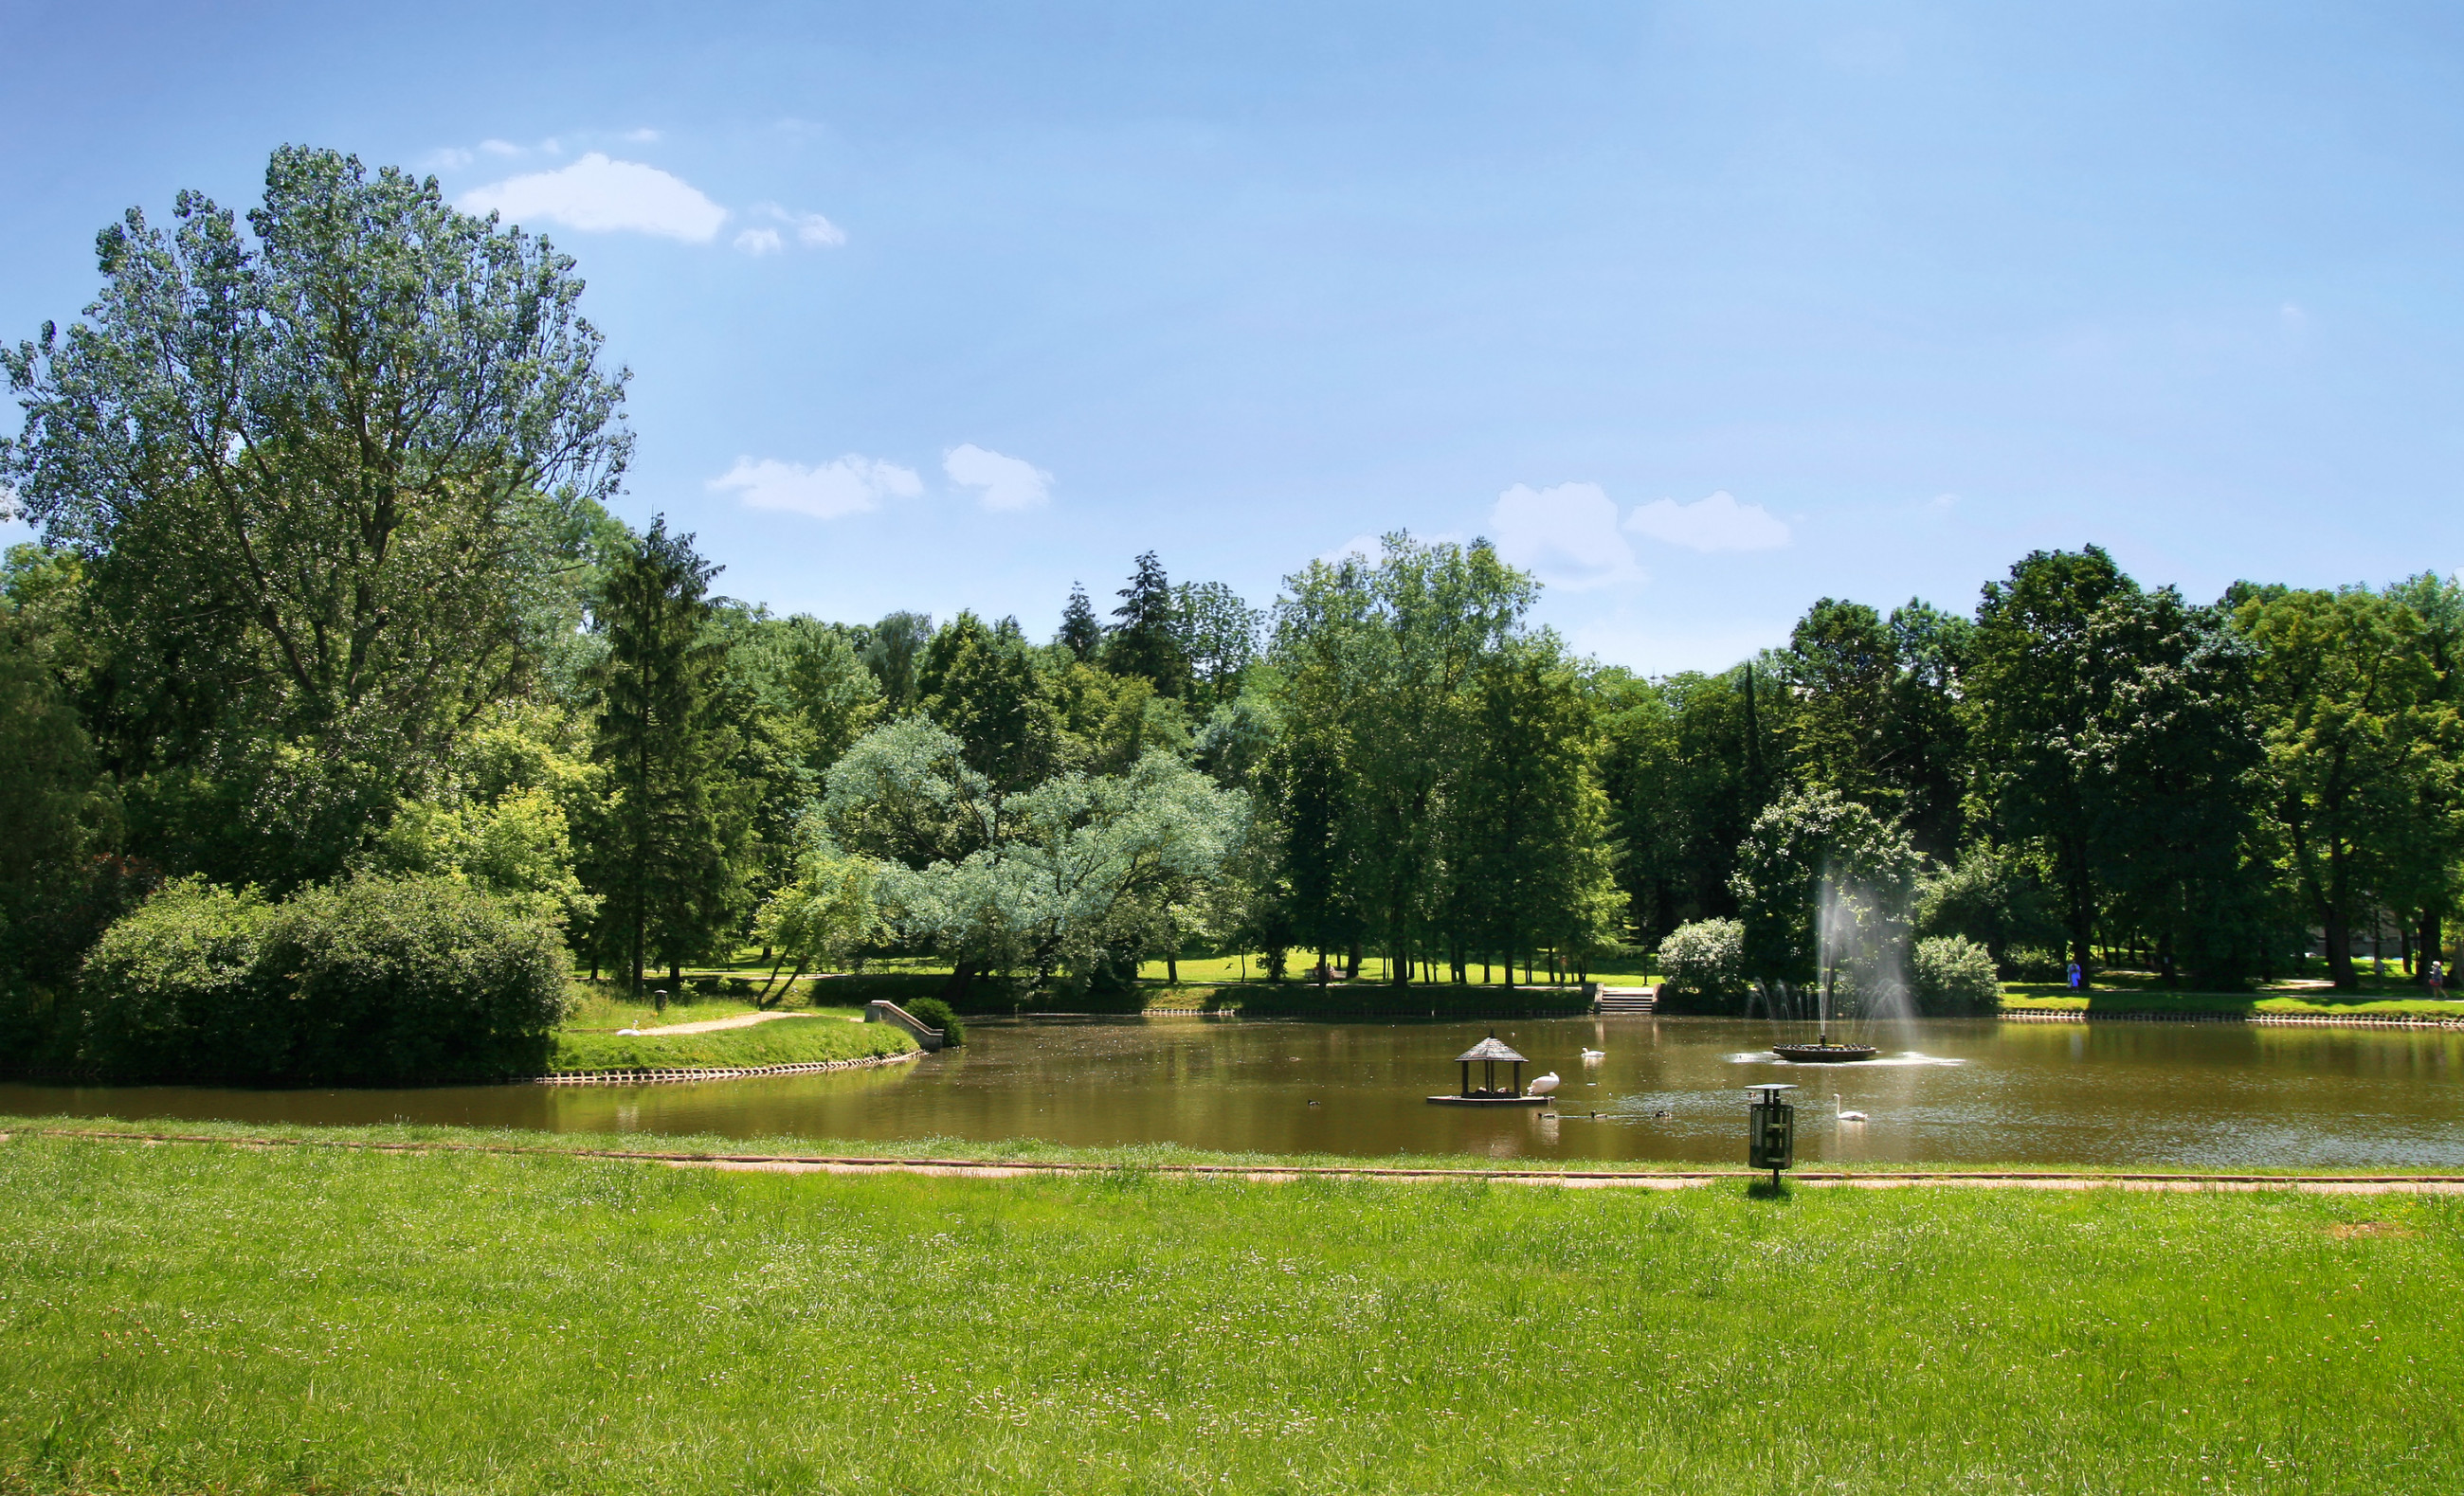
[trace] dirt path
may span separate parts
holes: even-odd
[[[2051,1174],[2030,1175],[1928,1173],[1902,1175],[1790,1174],[1790,1186],[1862,1188],[1966,1187],[2058,1190],[2105,1188],[2147,1192],[2290,1193],[2368,1195],[2400,1194],[2437,1195],[2464,1194],[2464,1177],[2134,1177]],[[1285,1183],[1314,1177],[1362,1177],[1422,1182],[1484,1178],[1493,1182],[1567,1188],[1679,1190],[1765,1177],[1754,1171],[1710,1171],[1684,1173],[1296,1168],[1153,1165],[1152,1173],[1198,1175],[1260,1183]],[[874,1158],[738,1157],[661,1159],[671,1167],[766,1173],[858,1175],[891,1173],[991,1179],[1111,1172],[1106,1166]]]
[[[238,1137],[48,1127],[25,1129],[15,1136],[44,1135],[148,1144],[209,1144],[257,1149],[287,1147],[349,1149],[382,1153],[471,1152],[626,1159],[678,1167],[769,1173],[854,1175],[894,1173],[987,1179],[1111,1174],[1123,1166],[1065,1161],[741,1154],[715,1155],[620,1149],[563,1149],[504,1143],[389,1142],[296,1137]],[[2464,1176],[2101,1174],[2026,1171],[1948,1170],[1865,1174],[1815,1169],[1789,1175],[1789,1184],[1798,1187],[1896,1188],[1932,1186],[2070,1190],[2102,1188],[2155,1192],[2277,1192],[2339,1195],[2464,1195]],[[1653,1171],[1618,1170],[1455,1169],[1331,1165],[1158,1164],[1127,1166],[1144,1174],[1270,1182],[1324,1177],[1431,1182],[1470,1180],[1575,1188],[1680,1189],[1763,1179],[1763,1172],[1738,1169]],[[0,1132],[0,1145],[13,1134]]]
[[[680,1035],[747,1027],[773,1020],[827,1018],[835,1015],[773,1011],[760,1011],[723,1019],[631,1030],[629,1032],[645,1036]]]

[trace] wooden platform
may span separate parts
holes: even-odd
[[[1425,1098],[1429,1104],[1476,1107],[1488,1106],[1546,1106],[1554,1098],[1547,1096],[1485,1096],[1432,1095]]]

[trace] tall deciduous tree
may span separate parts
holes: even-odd
[[[918,678],[924,652],[934,633],[930,615],[900,610],[888,615],[866,631],[859,655],[879,683],[886,715],[894,718],[916,709],[919,699]]]
[[[1442,857],[1450,795],[1461,783],[1467,751],[1466,689],[1479,663],[1511,638],[1537,593],[1531,580],[1502,562],[1487,544],[1423,543],[1400,533],[1386,538],[1380,562],[1316,563],[1287,581],[1287,595],[1279,605],[1276,650],[1287,683],[1284,716],[1295,743],[1335,772],[1348,901],[1368,935],[1386,950],[1393,982],[1404,984],[1443,898]]]
[[[1180,656],[1187,663],[1191,694],[1201,705],[1226,701],[1240,693],[1242,675],[1256,656],[1267,614],[1248,605],[1231,587],[1221,583],[1179,583],[1174,594],[1176,628]]]
[[[2425,781],[2438,775],[2443,715],[2436,704],[2436,680],[2422,647],[2423,620],[2402,599],[2352,586],[2335,591],[2285,590],[2245,598],[2236,611],[2237,626],[2261,648],[2256,672],[2266,729],[2268,804],[2284,842],[2291,876],[2324,937],[2330,976],[2342,989],[2359,985],[2349,948],[2358,917],[2375,913],[2382,891],[2402,878],[2403,859],[2422,812]]]
[[[453,210],[428,182],[326,150],[286,146],[274,154],[248,227],[200,193],[181,193],[169,233],[134,209],[98,237],[103,289],[85,320],[9,350],[4,362],[26,412],[22,432],[0,449],[0,474],[54,542],[76,548],[89,564],[95,617],[110,659],[90,712],[109,765],[123,777],[170,766],[255,781],[222,799],[266,821],[215,871],[286,881],[329,874],[473,716],[528,669],[524,601],[565,511],[612,492],[630,448],[618,417],[624,376],[600,369],[601,337],[576,311],[582,283],[546,242]]]
[[[2086,649],[2115,664],[2109,687],[2090,707],[2079,742],[2088,772],[2091,856],[2111,914],[2150,939],[2159,975],[2171,985],[2185,967],[2211,987],[2237,985],[2263,960],[2268,938],[2267,870],[2255,837],[2262,750],[2254,715],[2253,649],[2212,609],[2189,606],[2172,588],[2116,594],[2099,607],[2089,626]]]
[[[1971,679],[1975,732],[1985,795],[2008,834],[2042,844],[2058,889],[2074,961],[2090,967],[2097,913],[2095,769],[2080,740],[2123,662],[2098,651],[2092,626],[2106,601],[2139,590],[2101,549],[2091,545],[2077,553],[2035,551],[2013,566],[2008,580],[1986,584],[1979,609]]]
[[[1518,957],[1529,968],[1534,950],[1556,949],[1583,958],[1620,935],[1623,911],[1611,862],[1607,803],[1593,772],[1595,713],[1554,635],[1545,634],[1510,643],[1482,661],[1469,687],[1468,759],[1453,797],[1455,828],[1446,858],[1453,887],[1448,918],[1458,942],[1450,953],[1460,978],[1465,959],[1501,957],[1510,972]]]
[[[971,611],[963,610],[933,637],[918,680],[924,710],[963,743],[967,760],[1001,792],[1012,792],[1041,781],[1055,768],[1059,742],[1051,707],[1015,620],[1006,619],[989,627]]]
[[[608,645],[591,677],[600,697],[594,756],[605,771],[605,798],[586,831],[586,880],[602,897],[595,943],[603,953],[621,957],[638,990],[646,963],[663,959],[671,969],[708,954],[739,925],[743,910],[754,793],[730,768],[739,737],[731,717],[724,638],[712,627],[707,584],[717,569],[694,552],[692,536],[671,536],[662,516],[610,576],[592,622]]]

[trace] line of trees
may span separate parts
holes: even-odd
[[[570,263],[544,241],[451,209],[429,182],[319,150],[283,149],[248,220],[187,193],[166,231],[133,210],[98,240],[103,291],[85,318],[5,352],[24,423],[0,452],[0,481],[43,535],[0,569],[0,979],[20,1010],[74,985],[99,937],[167,880],[284,898],[369,878],[449,879],[561,933],[580,961],[635,983],[759,944],[781,971],[927,951],[950,962],[954,999],[1121,989],[1142,960],[1238,948],[1320,974],[1383,956],[1391,981],[1538,980],[1727,919],[1753,975],[1803,970],[1812,884],[1843,859],[1905,891],[1914,935],[1972,939],[2003,969],[2138,959],[2175,980],[2231,984],[2281,967],[2318,937],[2343,985],[2355,933],[2392,928],[2404,953],[2444,948],[2464,857],[2463,595],[2451,578],[2326,591],[2240,584],[2211,605],[2133,582],[2099,548],[2026,556],[1966,613],[1821,599],[1780,647],[1727,671],[1648,678],[1581,658],[1529,617],[1539,587],[1487,547],[1387,537],[1378,555],[1308,565],[1266,609],[1141,555],[1109,610],[1075,586],[1045,643],[1012,619],[896,612],[869,625],[783,616],[713,592],[720,569],[662,520],[638,533],[607,513],[629,455],[621,370],[607,370]]]

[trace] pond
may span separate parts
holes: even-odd
[[[1885,1055],[1859,1066],[1787,1067],[1769,1054],[1771,1024],[1706,1019],[1582,1019],[1406,1025],[1186,1019],[972,1023],[967,1045],[906,1065],[814,1075],[617,1089],[507,1086],[381,1091],[284,1091],[0,1086],[0,1112],[337,1124],[400,1121],[545,1130],[856,1139],[1035,1137],[1076,1146],[1167,1141],[1199,1149],[1374,1155],[1401,1152],[1522,1158],[1742,1162],[1746,1085],[1774,1079],[1799,1085],[1799,1160],[2138,1166],[2223,1171],[2266,1167],[2464,1172],[2464,1032],[2214,1025],[1936,1021],[1881,1025],[1864,1033]],[[1491,1030],[1531,1059],[1526,1078],[1552,1069],[1565,1078],[1555,1111],[1430,1107],[1422,1097],[1456,1089],[1454,1056]],[[1837,1121],[1833,1094],[1870,1121]],[[1592,1067],[1578,1057],[1586,1045],[1606,1053]]]

